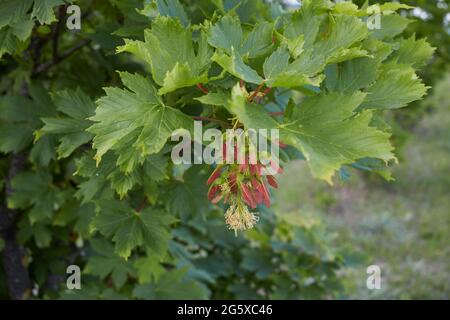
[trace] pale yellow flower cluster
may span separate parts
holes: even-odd
[[[225,220],[229,227],[231,229],[235,231],[235,233],[253,228],[255,224],[259,221],[259,217],[254,213],[249,211],[247,206],[242,204],[237,204],[234,200],[230,206],[227,210],[225,214]]]

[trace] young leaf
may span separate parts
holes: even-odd
[[[158,17],[152,24],[152,28],[145,30],[145,42],[135,41],[127,41],[125,45],[118,48],[118,52],[129,52],[135,54],[146,62],[150,64],[153,78],[158,85],[162,86],[158,93],[162,95],[166,94],[180,88],[193,86],[199,83],[206,83],[208,80],[208,71],[210,64],[211,53],[206,40],[206,36],[201,32],[197,51],[193,50],[195,45],[192,39],[192,33],[189,27],[182,26],[179,20],[167,17]]]

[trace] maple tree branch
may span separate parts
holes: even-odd
[[[53,28],[51,37],[52,39],[52,49],[53,61],[56,62],[59,60],[59,54],[58,50],[59,46],[59,39],[60,33],[64,23],[64,19],[66,15],[67,7],[69,5],[63,5],[58,7],[58,20],[54,27]]]
[[[27,157],[25,153],[16,153],[11,156],[4,194],[5,196],[0,208],[0,234],[4,241],[4,247],[2,251],[2,257],[4,270],[6,277],[6,281],[10,298],[14,300],[20,300],[28,298],[31,292],[31,281],[25,263],[25,249],[16,241],[16,221],[18,216],[18,212],[7,207],[7,198],[11,196],[13,192],[11,184],[12,179],[24,169]]]
[[[1,253],[9,297],[14,300],[19,300],[26,299],[30,296],[31,290],[31,282],[25,262],[26,253],[23,247],[16,241],[16,222],[20,213],[7,207],[7,200],[14,192],[11,182],[25,167],[27,159],[27,154],[23,152],[13,153],[9,161],[8,173],[5,179],[4,199],[0,207],[0,235],[4,241],[4,247]],[[20,89],[20,96],[29,97],[28,85],[24,82]]]
[[[73,54],[87,45],[91,42],[91,39],[86,39],[81,41],[76,45],[68,49],[58,56],[58,60],[53,60],[45,63],[38,66],[34,72],[32,73],[32,77],[34,78],[43,73],[47,71],[52,67],[58,64],[65,59],[69,57]]]

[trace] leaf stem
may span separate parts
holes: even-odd
[[[252,94],[250,97],[249,95],[248,102],[252,102],[253,100],[260,92],[264,84],[262,82],[258,87]]]
[[[204,85],[200,83],[196,85],[203,93],[208,94],[209,92],[209,90],[203,86]]]
[[[281,111],[279,112],[270,112],[269,115],[274,116],[281,116],[285,114],[285,112]]]

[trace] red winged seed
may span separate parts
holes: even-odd
[[[220,192],[216,197],[210,200],[212,204],[217,204],[222,198],[223,196]]]
[[[211,201],[216,195],[219,190],[220,192],[220,186],[216,186],[218,185],[211,187],[208,193],[208,199]]]
[[[244,164],[240,164],[239,167],[239,172],[244,173],[248,170],[248,166],[245,162]]]
[[[252,184],[253,189],[256,189],[256,191],[259,187],[259,183],[256,178],[252,178],[251,182]]]
[[[256,203],[251,194],[249,190],[245,184],[244,183],[240,183],[240,185],[242,192],[243,197],[245,202],[252,208],[256,208]]]
[[[259,162],[257,165],[256,163],[256,175],[259,176],[261,175],[262,170],[262,166]]]
[[[221,172],[221,168],[219,165],[212,173],[208,179],[207,181],[207,185],[209,185],[211,184],[220,176]]]
[[[260,185],[257,179],[253,178],[251,181],[252,185],[253,193],[254,198],[258,204],[261,204],[263,201],[263,196],[261,192],[260,191]]]
[[[266,175],[267,180],[269,184],[270,185],[274,188],[276,188],[274,189],[278,188],[278,184],[276,180],[273,176],[268,175],[267,177]]]
[[[268,208],[270,208],[270,196],[268,191],[267,188],[264,183],[261,183],[259,188],[261,193],[262,193],[265,206]]]
[[[257,190],[253,189],[252,191],[252,195],[258,205],[263,203],[263,199],[262,194],[260,194]]]
[[[236,173],[232,172],[231,174],[230,172],[229,179],[229,184],[231,191],[235,194],[236,194],[238,190],[237,191],[236,178]]]

